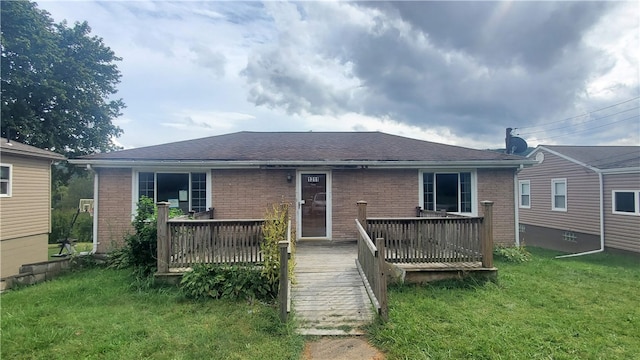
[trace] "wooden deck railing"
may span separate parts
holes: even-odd
[[[263,264],[263,258],[260,246],[264,239],[263,230],[264,220],[232,220],[190,219],[186,218],[168,219],[168,203],[158,203],[158,216],[157,233],[158,257],[157,261],[158,273],[168,273],[170,268],[188,268],[197,263],[252,264]],[[292,243],[291,220],[288,221],[286,240],[279,242],[280,272],[278,298],[281,321],[287,321],[291,306],[290,283],[288,268],[293,249]],[[212,208],[208,214],[213,214]]]
[[[431,262],[476,262],[482,260],[481,238],[483,219],[478,217],[454,218],[423,218],[367,218],[368,232],[372,238],[382,238],[386,240],[385,246],[386,250],[385,257],[388,262],[402,263]]]
[[[158,272],[163,273],[169,272],[169,268],[185,268],[197,263],[247,263],[258,264],[263,262],[260,244],[263,239],[262,226],[265,220],[208,220],[168,219],[168,205],[164,203],[158,203]]]
[[[393,263],[431,263],[482,262],[483,267],[493,267],[493,255],[492,202],[483,200],[484,217],[449,216],[445,217],[441,215],[432,217],[392,218],[366,218],[366,226],[367,232],[371,238],[385,238],[385,249],[384,256],[387,261]],[[363,202],[363,212],[366,217],[366,202]]]
[[[387,277],[385,271],[385,260],[384,256],[385,250],[385,240],[381,238],[377,238],[375,244],[367,233],[362,223],[367,221],[360,215],[367,214],[362,212],[367,203],[358,201],[359,213],[359,219],[355,220],[358,233],[358,238],[357,242],[358,250],[358,256],[356,260],[356,265],[365,285],[365,287],[373,304],[381,318],[386,321],[388,317],[387,286]]]

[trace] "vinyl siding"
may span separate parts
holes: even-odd
[[[570,231],[579,231],[586,234],[599,235],[599,177],[594,171],[548,152],[541,150],[544,154],[544,161],[540,164],[522,170],[518,175],[518,180],[530,180],[530,201],[531,205],[530,209],[519,208],[520,223]],[[567,211],[552,211],[552,180],[561,178],[567,179]]]
[[[3,240],[0,244],[0,260],[1,264],[0,271],[0,277],[5,277],[17,274],[21,265],[25,264],[48,261],[48,251],[47,246],[48,234],[39,234],[30,236]]]
[[[51,162],[47,159],[38,159],[8,155],[2,153],[2,164],[12,164],[12,197],[0,197],[0,240],[4,240],[50,233],[50,205],[51,191],[50,170]]]
[[[628,251],[640,252],[640,216],[617,214],[612,213],[612,190],[640,190],[640,173],[633,174],[614,174],[604,175],[604,205],[605,237],[605,246]]]

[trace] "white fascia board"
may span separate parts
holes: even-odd
[[[539,148],[552,154],[579,165],[591,170],[597,173],[601,170],[597,168],[592,166],[573,158],[553,150],[547,148],[543,146],[539,146]]]
[[[599,171],[603,174],[627,174],[640,173],[640,167],[629,167],[625,168],[619,168],[605,169]]]
[[[154,160],[150,161],[144,160],[126,160],[72,159],[70,163],[76,165],[89,165],[93,167],[118,168],[127,167],[166,167],[189,168],[238,168],[285,167],[323,166],[366,167],[386,169],[390,168],[414,168],[418,169],[425,168],[518,168],[522,166],[532,166],[538,163],[534,160],[493,160],[485,161],[479,160],[457,161],[336,161],[219,161],[198,160],[180,161],[169,160],[163,161]]]

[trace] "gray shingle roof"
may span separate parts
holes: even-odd
[[[543,147],[569,157],[585,164],[602,170],[635,167],[640,167],[640,146],[579,146],[541,145]]]
[[[379,132],[239,132],[228,134],[152,146],[84,156],[79,158],[86,160],[168,160],[183,161],[192,160],[215,161],[394,161],[471,161],[522,160],[522,157],[484,150],[479,150],[418,140]]]
[[[0,138],[0,152],[3,153],[42,158],[50,159],[55,160],[64,160],[65,158],[63,155],[46,150],[35,147],[11,140],[10,142],[5,138]]]

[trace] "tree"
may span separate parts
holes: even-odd
[[[29,1],[0,1],[2,23],[1,32],[1,134],[14,140],[60,153],[70,158],[92,153],[109,151],[117,148],[112,140],[122,133],[121,129],[112,123],[113,119],[121,115],[121,111],[125,106],[122,99],[113,99],[121,75],[115,63],[121,60],[98,36],[90,36],[91,29],[86,22],[76,23],[70,28],[65,21],[55,25],[48,12],[37,8],[37,4]],[[65,177],[65,184],[71,173],[56,171],[54,176]]]

